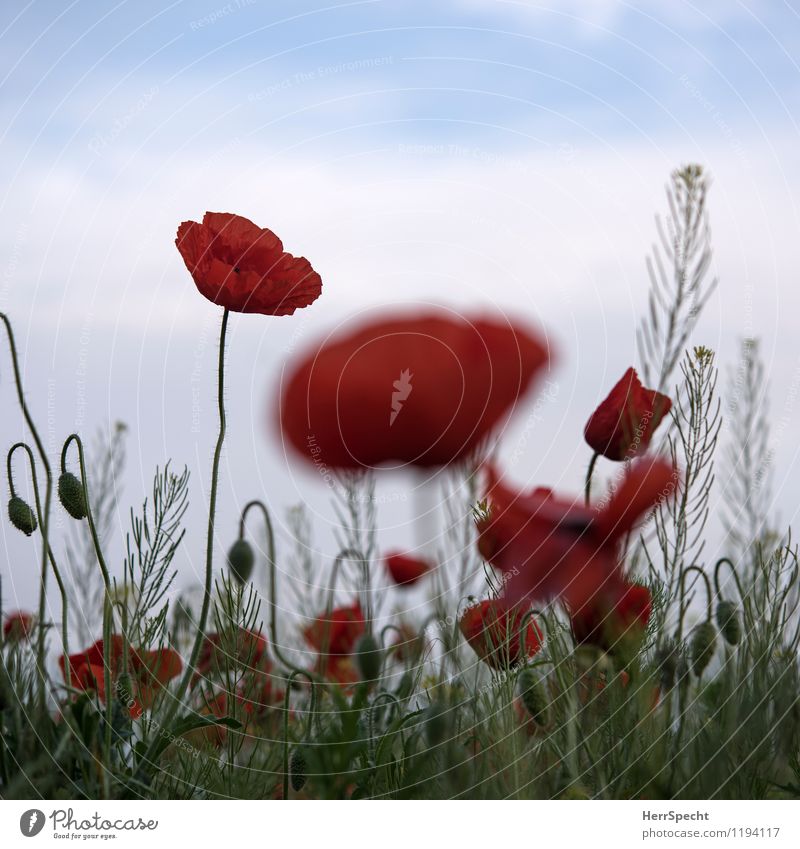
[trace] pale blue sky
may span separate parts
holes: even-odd
[[[288,463],[264,423],[285,361],[321,332],[375,304],[430,301],[465,309],[489,305],[517,311],[551,335],[560,352],[553,376],[558,389],[536,412],[534,436],[524,409],[505,440],[519,483],[578,490],[588,455],[580,436],[586,416],[636,356],[633,331],[645,299],[644,257],[655,235],[653,214],[663,209],[663,186],[674,165],[702,161],[715,177],[711,205],[720,286],[693,340],[718,350],[722,365],[734,363],[738,336],[763,337],[776,420],[777,500],[784,520],[793,517],[800,492],[796,446],[798,429],[797,269],[800,258],[797,210],[800,16],[797,2],[578,2],[499,2],[460,0],[330,3],[305,2],[55,3],[5,1],[0,11],[0,307],[13,315],[23,353],[30,400],[55,455],[64,436],[76,427],[86,433],[119,417],[132,427],[119,530],[127,525],[127,506],[149,489],[153,467],[170,456],[192,468],[194,499],[180,577],[189,585],[202,568],[203,499],[215,429],[213,370],[217,311],[198,296],[172,244],[177,223],[210,209],[237,212],[277,231],[291,251],[308,256],[325,279],[323,298],[293,319],[234,318],[230,350],[230,425],[219,526],[225,548],[241,503],[265,495],[277,513],[301,498],[310,500],[327,552],[332,516],[325,487],[313,474]],[[5,358],[0,360],[3,444],[21,436]],[[395,500],[382,514],[386,545],[408,537],[408,517]],[[1,562],[6,596],[31,605],[34,582]],[[31,545],[3,522],[0,545],[9,564],[29,561]],[[400,493],[409,483],[395,478],[384,485]]]

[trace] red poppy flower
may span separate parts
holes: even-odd
[[[616,579],[611,581],[579,608],[571,612],[570,617],[574,637],[577,643],[594,645],[610,653],[618,652],[624,654],[639,645],[644,635],[651,614],[651,595],[646,587]]]
[[[607,397],[592,414],[585,427],[584,433],[586,441],[595,452],[615,461],[630,459],[648,448],[655,429],[671,408],[671,401],[666,395],[644,388],[634,369],[629,368]]]
[[[386,556],[385,563],[388,571],[395,584],[402,586],[409,586],[414,584],[427,574],[431,569],[430,563],[423,559],[396,552]]]
[[[201,294],[214,303],[235,312],[289,315],[297,309],[310,305],[321,293],[321,279],[305,257],[296,257],[284,251],[281,240],[270,230],[260,228],[248,219],[227,213],[206,212],[201,223],[186,220],[178,228],[176,245]]]
[[[7,615],[3,624],[3,636],[6,641],[11,642],[18,642],[29,639],[32,632],[34,619],[33,615],[29,613],[19,611]]]
[[[503,599],[489,599],[481,602],[467,609],[462,616],[459,625],[462,634],[478,656],[494,669],[505,669],[518,663],[524,659],[526,649],[528,658],[535,655],[541,647],[541,632],[533,620],[529,619],[524,631],[524,649],[522,645],[524,610],[518,607],[508,608]]]
[[[507,575],[504,594],[509,604],[528,603],[560,597],[574,609],[579,609],[601,589],[620,577],[619,543],[651,507],[675,492],[676,478],[673,467],[659,458],[643,458],[632,465],[606,502],[586,509],[578,498],[571,500],[556,497],[550,490],[538,489],[529,494],[515,492],[498,480],[494,470],[490,470],[487,498],[490,505],[489,517],[478,522],[478,548],[484,558]]]
[[[153,705],[157,692],[182,671],[181,657],[173,649],[140,650],[128,648],[128,669],[135,693],[120,693],[120,698],[127,702],[131,717],[138,718],[144,709],[149,709]],[[67,660],[62,654],[58,661],[63,676],[68,661],[70,669],[72,687],[86,691],[95,691],[102,702],[106,700],[104,666],[104,642],[101,638],[85,651],[70,655]],[[121,635],[112,635],[109,657],[109,662],[112,680],[115,684],[123,670],[124,642]]]
[[[319,653],[316,668],[326,679],[342,684],[351,684],[358,680],[358,674],[351,656],[360,637],[366,632],[366,620],[357,602],[349,606],[336,608],[331,611],[329,616],[323,615],[314,620],[303,632],[306,642]]]
[[[438,312],[372,321],[354,331],[328,340],[299,362],[290,375],[280,402],[280,421],[284,436],[299,454],[320,468],[351,469],[393,462],[427,467],[446,464],[474,453],[532,383],[548,359],[545,345],[529,331],[510,323],[482,317],[471,320]]]
[[[366,622],[359,604],[356,602],[349,606],[336,608],[331,611],[329,616],[323,615],[314,620],[303,632],[307,642],[313,649],[333,655],[350,655],[353,651],[358,640],[366,630]]]

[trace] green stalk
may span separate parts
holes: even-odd
[[[44,447],[24,397],[22,381],[14,336],[10,321],[5,313],[0,313],[0,317],[7,331],[18,400],[25,421],[32,435],[45,472],[46,480],[44,508],[41,524],[42,543],[41,578],[39,606],[40,621],[38,631],[36,655],[37,659],[37,670],[39,674],[39,706],[44,711],[46,700],[46,680],[44,660],[45,650],[45,633],[41,623],[44,615],[46,596],[46,568],[49,546],[49,520],[52,495],[52,477],[51,470]]]
[[[88,487],[83,444],[79,435],[73,433],[65,441],[61,454],[61,473],[66,473],[66,457],[70,446],[74,441],[78,453],[80,472],[80,479],[86,512],[86,516],[95,553],[100,568],[105,590],[103,610],[103,652],[105,707],[104,759],[106,766],[103,776],[106,799],[110,796],[109,776],[112,740],[112,716],[113,710],[111,656],[111,638],[113,630],[113,606],[111,580],[102,550],[94,519]]]
[[[226,307],[223,312],[220,333],[218,367],[218,402],[219,430],[213,458],[209,506],[203,603],[195,637],[189,659],[173,700],[167,709],[161,728],[169,729],[188,689],[199,657],[206,630],[210,606],[213,580],[213,552],[216,506],[220,459],[226,431],[226,416],[224,402],[224,382],[225,348],[229,311]],[[159,742],[159,737],[155,737],[142,757],[143,762],[149,762]]]
[[[9,485],[12,497],[16,494],[13,480],[12,465],[13,453],[20,448],[27,454],[30,466],[36,512],[40,528],[43,528],[43,518],[34,456],[32,451],[26,443],[18,442],[13,445],[7,454],[7,468]],[[60,592],[62,604],[62,645],[65,658],[69,657],[68,622],[68,595],[50,545],[48,543],[47,548],[49,560]],[[71,688],[71,670],[69,662],[65,662],[64,674],[66,686]]]

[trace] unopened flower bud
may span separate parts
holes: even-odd
[[[741,637],[741,629],[737,606],[732,602],[723,600],[718,603],[716,610],[716,621],[725,641],[731,645],[737,645]]]
[[[307,778],[307,760],[302,746],[298,746],[293,749],[290,758],[290,779],[292,788],[295,792],[299,792],[305,785]]]
[[[32,509],[24,500],[17,496],[13,496],[10,500],[8,506],[8,510],[9,518],[14,527],[23,532],[26,536],[30,536],[37,528],[37,519]]]
[[[696,627],[691,643],[690,652],[692,668],[695,674],[699,677],[710,663],[716,650],[717,638],[717,632],[711,620],[707,620]]]
[[[59,499],[65,509],[71,516],[77,520],[83,520],[87,515],[87,509],[82,484],[75,475],[69,472],[63,472],[59,478],[58,487],[58,493]]]
[[[379,677],[382,664],[382,657],[380,648],[374,637],[370,634],[365,634],[359,639],[354,651],[356,663],[362,681],[374,681]]]
[[[539,725],[546,725],[548,718],[548,710],[549,706],[545,692],[534,670],[530,668],[524,668],[518,675],[518,686],[520,698],[524,706],[534,721]]]
[[[680,657],[676,646],[672,643],[668,642],[657,649],[655,657],[655,661],[659,674],[661,687],[666,690],[670,689],[675,685]]]
[[[244,539],[238,539],[231,547],[228,553],[228,566],[233,577],[241,585],[247,584],[252,574],[255,562],[255,555],[252,547],[248,541]]]

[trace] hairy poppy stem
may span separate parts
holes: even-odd
[[[226,431],[226,416],[224,402],[224,375],[226,335],[229,313],[226,307],[223,312],[220,331],[218,369],[218,398],[219,430],[214,453],[209,501],[209,508],[203,602],[194,641],[189,659],[173,700],[166,713],[162,727],[169,729],[184,696],[188,690],[200,654],[208,619],[213,581],[213,553],[215,518],[220,459]],[[143,761],[148,762],[158,744],[157,736],[143,756]]]
[[[294,669],[287,680],[284,698],[283,734],[283,800],[289,800],[289,730],[290,696],[292,683],[299,677],[305,677],[309,683],[311,690],[308,723],[304,733],[303,739],[306,743],[311,735],[316,708],[316,685],[313,676],[305,670]]]
[[[705,584],[706,591],[707,611],[707,621],[712,621],[713,617],[713,595],[710,581],[704,570],[694,564],[685,568],[682,572],[680,578],[680,607],[679,611],[680,615],[678,637],[679,641],[682,636],[682,631],[684,611],[683,609],[685,596],[685,580],[687,575],[691,572],[697,572],[702,578]]]
[[[595,466],[597,460],[600,455],[598,452],[595,452],[590,461],[587,471],[585,483],[585,506],[589,508],[591,501],[591,491],[592,479]]]
[[[46,676],[44,660],[45,650],[45,631],[43,625],[46,600],[46,568],[49,546],[49,520],[52,495],[52,477],[51,470],[44,447],[24,397],[22,381],[14,336],[10,321],[5,313],[0,313],[0,317],[6,329],[9,345],[18,400],[25,421],[33,437],[45,473],[46,483],[43,515],[40,523],[42,540],[41,579],[39,605],[39,622],[36,655],[37,671],[39,678],[39,706],[44,711],[46,700]]]

